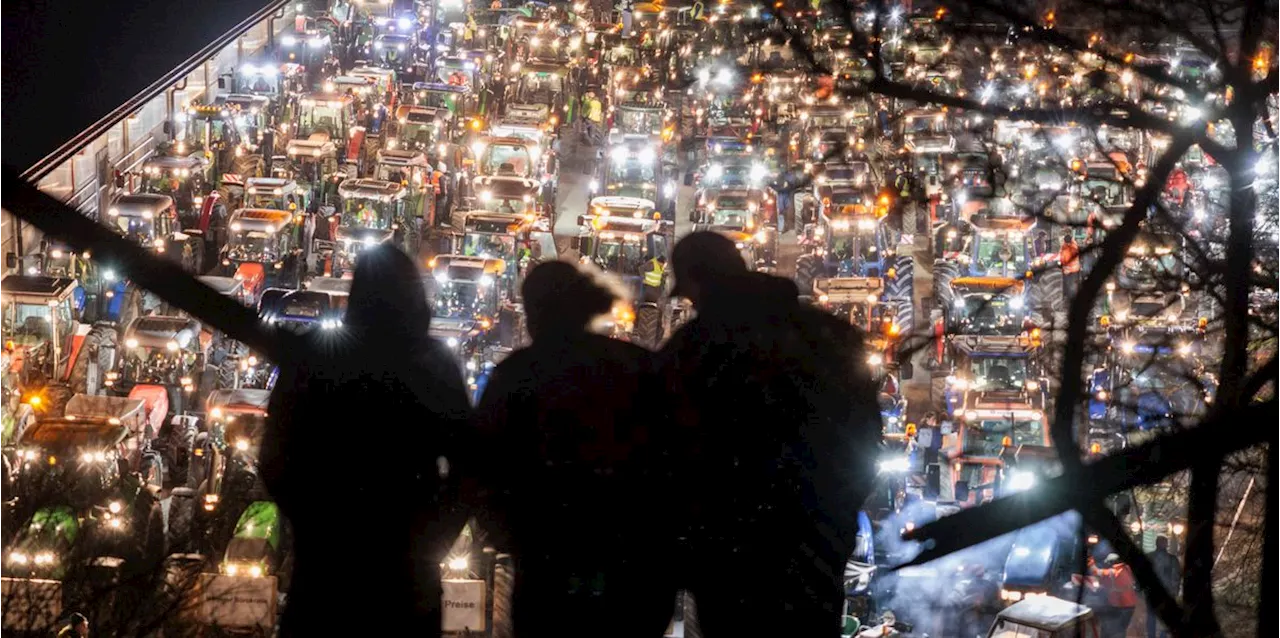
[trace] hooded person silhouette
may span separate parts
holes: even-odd
[[[678,433],[676,461],[689,543],[681,563],[687,570],[683,583],[693,593],[703,634],[710,638],[749,635],[837,636],[841,627],[844,567],[855,543],[857,510],[872,489],[881,428],[877,401],[859,331],[845,321],[798,302],[798,289],[789,280],[748,271],[733,243],[717,233],[696,232],[679,241],[674,250],[675,293],[691,299],[698,315],[675,333],[659,355]]]
[[[313,356],[295,365],[283,366],[271,400],[259,467],[266,486],[292,526],[295,564],[288,601],[281,624],[281,635],[372,635],[414,627],[426,637],[440,633],[440,563],[464,523],[460,479],[468,444],[469,408],[460,372],[443,349],[428,337],[430,311],[419,274],[410,258],[389,245],[363,251],[357,263],[343,329],[310,333]]]
[[[663,396],[647,350],[588,331],[592,320],[611,311],[616,295],[589,274],[567,262],[555,261],[535,265],[521,287],[533,344],[510,355],[495,368],[477,411],[479,427],[493,455],[485,483],[492,492],[488,510],[502,515],[489,523],[494,537],[511,549],[516,562],[513,619],[518,636],[660,636],[671,616],[675,590],[669,565],[671,531],[663,529],[669,484],[657,433]]]

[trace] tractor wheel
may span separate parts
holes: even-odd
[[[951,281],[958,276],[958,269],[956,263],[946,260],[935,260],[933,270],[933,278],[934,296],[944,309],[948,308],[952,301],[952,294]]]
[[[1043,270],[1038,274],[1032,286],[1033,294],[1038,298],[1033,300],[1033,307],[1040,309],[1047,315],[1056,316],[1066,312],[1066,302],[1063,290],[1063,277],[1060,268],[1051,267]]]
[[[810,254],[801,255],[797,260],[794,279],[801,295],[812,295],[814,288],[814,282],[821,272],[822,268],[822,260],[816,255]]]
[[[241,176],[246,179],[252,177],[261,177],[265,163],[263,157],[259,155],[245,155],[236,158],[232,163],[232,172]]]
[[[199,492],[188,494],[180,494],[176,493],[172,495],[169,508],[167,536],[169,542],[170,550],[175,553],[187,553],[195,551],[195,526],[194,522],[195,514],[194,509],[198,506]]]
[[[898,301],[895,323],[902,330],[904,335],[914,330],[914,262],[910,257],[898,256],[891,261],[891,267],[894,272],[894,277],[886,279],[884,296],[886,300]]]
[[[155,566],[160,564],[167,555],[167,537],[163,513],[159,504],[153,502],[146,515],[144,536],[142,540],[143,560],[143,566]]]
[[[69,378],[69,383],[73,392],[79,394],[87,394],[92,389],[88,387],[88,369],[90,361],[96,361],[100,363],[99,350],[104,345],[109,347],[116,342],[117,334],[115,329],[107,325],[95,324],[84,338],[82,345],[74,363]],[[99,365],[99,377],[107,371]]]
[[[656,306],[650,305],[641,305],[636,310],[633,331],[633,342],[649,349],[657,349],[661,342],[662,319],[660,310]]]

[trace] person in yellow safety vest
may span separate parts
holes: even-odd
[[[652,258],[647,262],[647,266],[643,274],[643,294],[642,296],[644,301],[658,301],[660,297],[665,275],[666,258],[660,255]]]
[[[593,91],[587,93],[585,101],[585,111],[588,140],[592,143],[597,143],[600,132],[600,128],[603,122],[603,105]]]

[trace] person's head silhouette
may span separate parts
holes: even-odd
[[[746,265],[733,242],[717,233],[702,231],[690,234],[675,245],[672,258],[676,284],[671,294],[688,298],[697,306],[705,300],[708,291],[748,273]]]
[[[609,312],[616,298],[613,292],[597,283],[593,278],[572,264],[564,261],[549,261],[537,265],[527,275],[522,286],[522,291],[530,334],[536,342],[550,335],[565,335],[583,331],[594,318]]]
[[[348,305],[344,323],[365,338],[375,338],[379,341],[393,344],[399,341],[407,346],[427,341],[430,322],[430,312],[420,274],[412,259],[392,245],[382,244],[367,249],[360,254],[354,273]]]

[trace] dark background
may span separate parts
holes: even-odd
[[[212,41],[267,4],[266,0],[124,0],[115,2],[96,0],[10,0],[3,2],[2,60],[0,66],[3,83],[0,143],[3,162],[22,171],[138,93]]]

